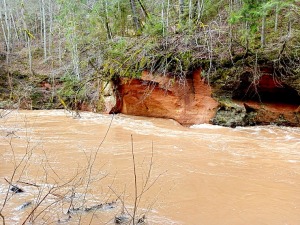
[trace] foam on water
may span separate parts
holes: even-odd
[[[195,124],[191,126],[190,127],[190,128],[195,129],[228,129],[230,128],[226,128],[221,126],[209,124]]]
[[[228,196],[223,196],[225,203],[240,197],[233,189],[238,188],[233,186],[244,184],[243,179],[251,182],[245,182],[245,189],[241,193],[253,190],[265,196],[267,202],[273,201],[267,194],[274,185],[274,190],[282,188],[281,194],[288,200],[279,199],[284,203],[289,204],[291,197],[286,193],[287,187],[293,193],[297,193],[297,189],[290,185],[298,185],[300,170],[300,129],[272,126],[243,127],[231,128],[223,127],[207,124],[199,124],[186,128],[167,120],[120,115],[105,115],[86,112],[80,112],[80,117],[74,118],[74,115],[63,110],[15,112],[15,116],[26,117],[29,121],[29,125],[33,125],[29,135],[33,144],[38,145],[44,144],[36,139],[39,135],[42,140],[54,146],[58,143],[62,145],[67,144],[67,148],[62,148],[62,152],[55,149],[55,156],[47,158],[54,165],[59,157],[63,157],[67,161],[76,155],[75,148],[80,152],[96,151],[93,144],[91,148],[87,143],[96,143],[94,139],[99,139],[90,130],[104,132],[113,118],[112,125],[113,132],[108,134],[111,147],[104,148],[99,155],[104,152],[103,159],[107,160],[108,169],[115,167],[118,163],[125,166],[120,171],[127,175],[131,172],[131,165],[127,166],[130,149],[128,151],[127,138],[119,142],[118,134],[121,140],[124,135],[141,134],[140,142],[151,139],[160,144],[155,149],[155,158],[159,169],[168,170],[168,173],[162,175],[167,182],[178,185],[179,189],[176,196],[190,196],[194,199],[203,200],[200,195],[207,193],[207,199],[213,199],[217,201],[222,197],[222,192],[220,195],[210,194],[209,182],[223,190],[223,188],[228,191]],[[14,132],[22,138],[26,138],[24,126],[13,126],[15,121],[25,121],[20,118],[11,118],[13,125],[9,127],[1,124],[0,131],[4,139],[7,132]],[[201,214],[206,208],[206,204],[214,207],[222,212],[224,204],[202,203],[198,200],[196,204],[185,202],[189,207],[183,209],[183,213],[189,212],[193,206],[197,208],[194,217]],[[172,220],[159,214],[159,212],[153,211],[149,217],[149,223],[160,224],[183,224],[185,220],[181,223],[173,220],[180,217],[174,216]],[[137,147],[139,156],[148,154],[151,147]],[[32,156],[33,166],[41,161],[40,154]],[[3,161],[12,158],[12,153],[3,151]],[[14,204],[13,209],[17,209],[25,202],[32,199],[22,199],[22,203]],[[213,219],[214,210],[207,210],[206,215]],[[0,195],[5,195],[5,187],[0,185]],[[11,224],[18,224],[18,215],[12,219]],[[279,208],[277,204],[269,205],[265,207],[273,207],[273,212]],[[110,171],[105,170],[103,174],[99,173],[100,178]],[[262,198],[258,197],[256,204],[260,204]],[[195,183],[199,185],[199,190],[194,189]],[[60,135],[64,137],[71,137],[67,140],[61,139]],[[282,209],[278,214],[286,211],[283,204]],[[198,208],[199,204],[203,204],[204,208]],[[93,200],[94,196],[90,195],[88,199]],[[42,187],[46,190],[51,187],[46,186]],[[17,145],[21,141],[15,139]],[[188,183],[181,186],[180,182]],[[288,212],[284,217],[289,218]],[[76,191],[83,194],[83,190]],[[296,194],[293,198],[299,199]],[[283,183],[278,186],[276,182]],[[56,168],[61,168],[58,163]],[[76,196],[79,200],[82,196]],[[253,211],[257,208],[249,208]],[[235,208],[240,206],[236,203]],[[21,159],[16,156],[17,161]]]

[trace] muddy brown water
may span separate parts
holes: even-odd
[[[37,224],[114,224],[115,215],[120,215],[123,211],[133,215],[135,192],[135,180],[132,155],[132,143],[135,159],[137,190],[137,219],[145,214],[147,224],[244,225],[262,224],[271,225],[300,225],[300,129],[274,126],[239,128],[234,129],[208,125],[195,125],[189,128],[183,127],[171,120],[137,117],[121,115],[102,115],[91,113],[81,113],[81,118],[74,118],[70,113],[58,110],[53,111],[14,111],[0,119],[0,198],[2,213],[7,224],[21,224],[25,221],[33,221]],[[12,183],[23,189],[24,193],[7,192],[8,184],[4,179],[10,180],[13,176]],[[30,202],[30,206],[22,207],[25,202]]]

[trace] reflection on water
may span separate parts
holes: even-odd
[[[135,189],[131,137],[132,133],[137,180],[138,205],[137,218],[145,214],[148,224],[202,224],[207,225],[244,224],[300,224],[300,128],[274,127],[275,126],[238,128],[233,129],[209,125],[195,125],[190,128],[183,127],[171,120],[138,117],[119,115],[102,115],[90,113],[81,113],[81,118],[75,118],[63,111],[52,111],[26,111],[14,112],[0,119],[0,200],[2,205],[6,196],[9,197],[2,212],[8,224],[20,224],[33,211],[32,216],[38,224],[62,223],[69,224],[113,224],[115,215],[123,212],[132,214],[135,196]],[[23,188],[25,192],[20,194],[7,193],[8,184],[4,178],[9,181],[16,167],[13,183]],[[23,204],[29,202],[28,206],[22,208]],[[108,129],[108,134],[102,143]]]

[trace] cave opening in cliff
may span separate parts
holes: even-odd
[[[264,103],[276,103],[287,104],[300,105],[300,96],[297,91],[290,86],[284,83],[277,80],[271,75],[263,75],[255,82],[249,82],[249,74],[245,73],[241,78],[240,83],[236,90],[234,91],[233,96],[234,99],[241,100],[245,101],[246,100],[256,101]]]

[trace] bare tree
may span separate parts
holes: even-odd
[[[45,4],[45,0],[40,0],[42,15],[42,19],[43,23],[42,21],[43,29],[42,28],[43,32],[43,43],[44,55],[44,59],[46,62],[47,56],[47,36],[46,19]]]
[[[266,22],[266,16],[264,13],[262,17],[261,33],[261,47],[264,48],[266,43],[265,38]]]
[[[10,14],[8,10],[6,0],[3,0],[4,14],[5,27],[4,25],[1,18],[1,22],[4,38],[5,38],[6,48],[6,57],[7,65],[9,62],[9,58],[11,46],[11,27],[10,18],[9,14]]]
[[[103,0],[105,1],[102,1],[104,9],[105,9],[104,18],[105,16],[105,26],[107,33],[107,37],[108,39],[112,39],[112,34],[109,23],[108,8],[108,4],[107,0]]]
[[[278,23],[279,9],[278,3],[277,2],[275,9],[275,22],[274,31],[277,32],[278,27]]]
[[[31,73],[33,73],[32,62],[32,57],[31,40],[35,38],[33,34],[32,34],[28,28],[25,18],[25,8],[24,4],[22,4],[21,9],[21,19],[23,24],[24,34],[28,50],[28,55],[29,69]]]
[[[130,0],[131,11],[132,11],[133,16],[133,20],[136,30],[136,31],[140,30],[141,26],[140,25],[139,17],[137,12],[136,1],[134,0]]]
[[[180,18],[182,16],[184,12],[184,8],[185,4],[184,0],[179,0],[179,10]]]
[[[201,20],[201,16],[204,8],[204,0],[198,0],[197,3],[198,12],[197,17],[197,21],[200,21]]]

